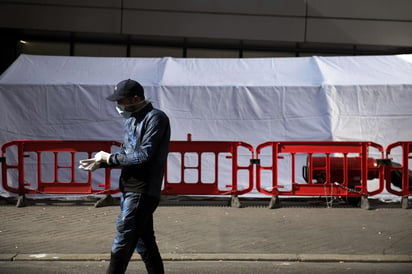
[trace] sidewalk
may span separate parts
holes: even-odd
[[[160,249],[164,260],[178,260],[293,261],[334,262],[338,261],[357,262],[412,262],[412,210],[402,209],[399,203],[389,205],[375,200],[371,204],[371,210],[368,210],[337,204],[328,209],[321,201],[282,202],[282,208],[268,209],[266,201],[245,201],[240,198],[244,208],[232,208],[227,206],[227,202],[202,200],[189,201],[182,198],[162,202],[155,214],[155,228]],[[0,224],[0,260],[108,260],[115,229],[115,219],[119,210],[117,205],[95,208],[94,201],[37,201],[29,206],[18,208],[13,203],[7,203],[3,200],[0,210],[2,220]]]

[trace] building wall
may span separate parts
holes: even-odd
[[[163,55],[181,57],[233,57],[298,56],[314,54],[355,54],[363,48],[378,48],[377,52],[389,52],[393,51],[410,52],[412,47],[412,0],[201,0],[15,0],[11,1],[0,0],[0,33],[3,38],[1,55],[3,64],[12,51],[17,55],[22,52],[50,54],[79,55],[128,56]],[[29,45],[15,44],[27,37],[34,41]]]

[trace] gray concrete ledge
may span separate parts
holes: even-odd
[[[170,253],[168,254],[162,254],[164,261],[285,261],[308,262],[353,262],[400,263],[412,263],[412,255],[381,255],[377,254],[365,255],[328,254],[254,254],[220,253],[210,254],[206,253],[200,254],[188,254]],[[110,259],[110,254],[0,254],[0,261],[106,261]],[[131,260],[140,260],[139,254],[134,254]]]

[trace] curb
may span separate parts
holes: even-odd
[[[171,253],[167,254],[162,254],[163,261],[283,261],[306,262],[335,262],[388,263],[412,263],[412,255],[381,255],[377,254],[361,255],[331,254],[254,254],[222,253],[186,254]],[[59,254],[0,254],[0,261],[110,261],[110,254]],[[141,260],[139,254],[134,254],[131,260]]]

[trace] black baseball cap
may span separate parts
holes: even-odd
[[[114,93],[106,98],[108,100],[113,101],[117,101],[126,98],[135,96],[144,97],[144,90],[142,86],[136,81],[129,79],[120,82],[116,85],[114,89]]]

